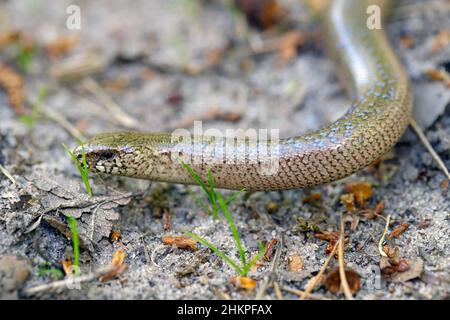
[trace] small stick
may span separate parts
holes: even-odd
[[[296,295],[301,297],[305,292],[300,290],[291,288],[286,286],[282,286],[281,289],[285,291]],[[321,295],[315,294],[309,294],[308,297],[312,299],[319,300],[332,300]]]
[[[55,122],[68,132],[71,136],[77,140],[81,141],[85,141],[86,139],[80,131],[75,127],[63,116],[59,113],[48,108],[40,108],[39,111],[43,116]]]
[[[319,280],[320,279],[321,279],[325,271],[333,256],[334,256],[341,241],[341,237],[335,245],[332,251],[325,262],[322,266],[318,274],[313,278],[312,282],[305,290],[300,296],[300,300],[305,300],[310,294],[317,284]]]
[[[134,119],[123,111],[119,105],[112,99],[96,81],[91,78],[87,78],[83,81],[83,85],[86,90],[93,94],[112,115],[113,117],[125,127],[130,128],[136,128],[139,124],[137,120]]]
[[[338,252],[339,260],[338,258],[339,266],[339,271],[341,283],[344,293],[345,296],[347,300],[353,300],[353,296],[350,289],[346,276],[345,270],[344,251],[344,230],[345,232],[344,225],[343,215],[341,212],[340,217],[340,232],[339,245]]]
[[[107,274],[117,269],[117,265],[108,265],[97,270],[91,273],[85,275],[73,277],[68,277],[62,280],[53,282],[46,284],[40,285],[27,289],[25,289],[22,293],[27,296],[31,296],[42,292],[53,291],[61,289],[69,289],[74,287],[75,285],[94,280],[98,278],[103,275]]]
[[[284,297],[283,297],[279,283],[276,281],[274,281],[273,286],[273,287],[277,300],[284,300]]]
[[[450,174],[448,169],[443,161],[431,145],[420,126],[419,126],[414,118],[411,118],[410,123],[411,126],[417,135],[424,146],[428,151],[436,162],[438,166],[442,171],[444,173],[448,180],[450,180]]]
[[[17,184],[16,180],[14,178],[9,171],[0,164],[0,172],[2,172],[13,184]]]
[[[380,255],[384,257],[388,257],[386,253],[384,252],[383,248],[383,244],[385,240],[385,237],[387,233],[390,222],[391,217],[389,214],[386,219],[386,223],[383,234],[378,243],[378,248]]]

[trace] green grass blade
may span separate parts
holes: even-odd
[[[216,199],[216,193],[214,189],[214,183],[212,174],[210,169],[208,170],[208,174],[210,189],[210,199],[212,207],[213,215],[214,218],[218,218],[218,211]]]
[[[242,189],[231,196],[224,201],[226,205],[236,198],[238,196],[243,192],[245,191],[245,188]]]
[[[86,188],[88,195],[91,196],[93,195],[91,186],[89,180],[89,174],[88,167],[86,159],[86,155],[84,147],[84,145],[82,145],[82,160],[81,164],[80,162],[70,149],[63,143],[62,145],[71,157],[75,164],[81,176]]]
[[[199,206],[209,214],[212,214],[212,212],[210,208],[201,200],[197,197],[193,191],[188,189],[187,191],[189,194]]]
[[[255,263],[262,258],[263,254],[264,256],[265,249],[264,245],[260,242],[259,244],[258,242],[259,250],[259,251],[257,255],[251,260],[249,264],[244,267],[245,274],[246,276],[248,272]]]
[[[220,257],[223,259],[240,274],[244,276],[245,276],[244,271],[233,261],[224,253],[222,251],[206,240],[202,238],[198,235],[194,233],[190,232],[187,232],[186,235],[190,237],[199,242],[210,249]]]
[[[247,264],[246,261],[245,252],[242,246],[240,237],[235,224],[234,222],[231,214],[221,195],[217,192],[218,201],[221,208],[229,224],[239,252],[241,259],[243,268]]]
[[[180,159],[179,160],[184,167],[191,175],[194,179],[201,187],[208,196],[209,199],[210,197],[210,193],[207,187],[200,177],[199,176],[190,166]]]
[[[79,268],[79,258],[80,254],[79,247],[79,240],[77,227],[77,223],[76,219],[70,216],[71,217],[67,217],[68,224],[71,231],[72,237],[73,249],[74,257],[74,261],[73,265],[74,265]]]

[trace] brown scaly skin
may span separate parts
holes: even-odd
[[[176,183],[192,184],[196,183],[180,163],[180,158],[187,162],[206,182],[208,168],[213,172],[215,186],[219,188],[257,190],[272,190],[302,188],[334,181],[347,176],[365,167],[380,157],[394,145],[402,135],[409,123],[412,105],[409,81],[398,59],[390,47],[383,30],[369,30],[366,26],[366,10],[369,4],[379,4],[383,17],[388,12],[387,0],[334,0],[331,5],[326,16],[327,42],[333,56],[353,85],[353,93],[356,99],[345,115],[334,123],[315,132],[306,135],[273,141],[274,159],[261,152],[257,158],[259,148],[266,146],[268,142],[215,137],[186,137],[183,141],[178,135],[130,132],[100,134],[86,143],[87,159],[91,170],[104,173]],[[268,172],[264,170],[270,163],[275,170]],[[74,151],[79,155],[82,151],[78,148]]]

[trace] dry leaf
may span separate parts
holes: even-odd
[[[5,47],[13,43],[15,43],[20,39],[21,35],[20,31],[14,30],[6,30],[8,31],[1,32],[0,35],[0,48]]]
[[[99,279],[101,282],[105,282],[110,280],[121,275],[127,268],[127,266],[124,262],[125,260],[126,254],[124,249],[118,249],[113,255],[112,260],[110,265],[112,268],[112,270],[106,274],[100,277]]]
[[[120,232],[115,230],[112,230],[112,231],[109,238],[111,243],[113,243],[117,241],[121,241],[122,240],[122,236]]]
[[[405,48],[408,49],[412,48],[414,46],[415,42],[413,37],[409,35],[406,35],[402,37],[401,36],[400,41],[401,45]]]
[[[333,293],[337,293],[341,292],[341,281],[338,267],[337,267],[330,270],[327,274],[324,282],[328,290]],[[361,287],[360,278],[357,272],[351,269],[346,268],[345,273],[346,277],[350,290],[353,295],[357,293]]]
[[[314,237],[321,240],[332,241],[336,241],[338,240],[340,236],[340,232],[336,231],[321,231],[317,232],[314,232]]]
[[[372,195],[372,185],[369,183],[362,182],[360,183],[350,183],[346,185],[346,190],[354,195],[357,203],[362,209],[365,205],[365,201],[369,199]]]
[[[450,31],[448,30],[441,30],[435,37],[433,42],[432,49],[432,53],[435,54],[442,50],[450,41]]]
[[[170,229],[171,225],[171,217],[170,213],[166,210],[164,210],[163,217],[162,216],[163,225],[163,229],[164,231],[168,231]]]
[[[340,197],[341,203],[343,203],[346,207],[348,212],[352,213],[355,209],[354,203],[355,199],[355,198],[353,194],[345,194]]]
[[[46,51],[47,55],[53,58],[59,57],[62,56],[72,50],[77,44],[79,40],[78,36],[70,35],[71,36],[66,35],[57,38],[46,44],[45,43],[44,50]]]
[[[388,240],[391,239],[398,237],[401,234],[407,230],[410,225],[409,223],[402,223],[393,230],[387,237]]]
[[[17,115],[24,115],[27,113],[24,106],[25,95],[24,92],[24,82],[22,77],[12,69],[5,65],[0,64],[0,86],[6,93],[8,97],[9,103],[14,110]]]
[[[304,267],[304,263],[300,255],[293,255],[288,257],[288,268],[290,271],[297,272],[302,271]]]
[[[262,29],[266,29],[271,27],[280,22],[282,18],[286,15],[286,10],[275,0],[234,0],[235,6],[241,9],[246,16],[249,23],[257,27]]]
[[[317,201],[321,199],[321,193],[317,192],[316,192],[314,193],[313,193],[307,197],[306,196],[303,200],[304,205],[306,203],[314,202],[312,201]]]
[[[194,251],[197,250],[197,242],[194,240],[190,238],[182,236],[163,236],[162,238],[162,242],[167,245],[174,245],[179,248],[184,249],[189,249]]]
[[[271,261],[276,251],[278,242],[276,239],[272,239],[267,243],[263,257],[266,261]]]
[[[249,290],[249,291],[254,289],[256,286],[256,281],[248,277],[238,276],[237,277],[233,277],[229,279],[229,282],[236,286],[237,288]]]

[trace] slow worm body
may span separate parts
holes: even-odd
[[[272,190],[302,188],[334,181],[347,176],[368,165],[388,151],[399,139],[409,124],[412,106],[409,79],[389,44],[383,29],[370,29],[367,25],[368,14],[367,7],[377,5],[383,18],[388,13],[390,0],[333,0],[324,21],[330,53],[351,85],[352,104],[345,115],[332,124],[317,131],[305,135],[283,139],[242,139],[234,137],[209,137],[160,133],[121,132],[101,134],[88,141],[85,146],[87,159],[90,169],[97,172],[176,183],[191,184],[196,183],[178,160],[183,159],[207,182],[209,168],[214,178],[214,183],[217,188],[257,190]],[[80,156],[81,147],[74,151]]]

